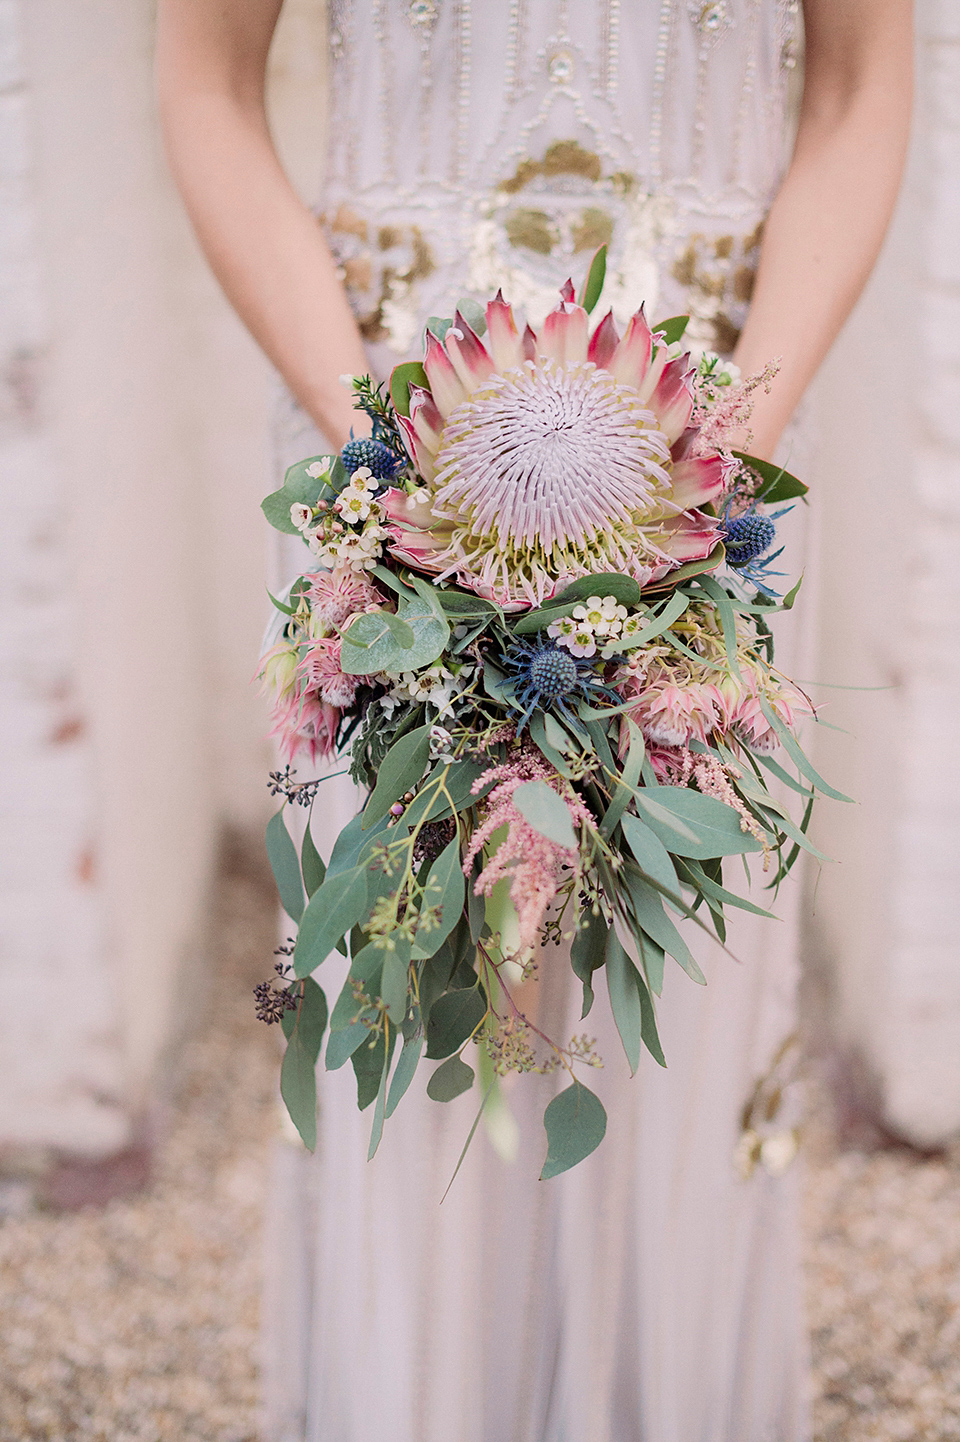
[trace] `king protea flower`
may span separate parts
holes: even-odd
[[[569,281],[538,336],[528,325],[522,335],[501,293],[486,307],[486,345],[458,313],[443,342],[428,332],[424,366],[430,389],[410,385],[410,416],[398,418],[423,485],[413,496],[394,488],[382,498],[397,558],[433,575],[453,577],[463,586],[507,606],[539,604],[561,586],[582,575],[614,571],[631,575],[644,585],[664,577],[685,562],[707,558],[722,536],[716,520],[697,509],[719,496],[727,484],[730,462],[718,453],[695,454],[693,371],[687,355],[671,360],[639,310],[619,337],[611,311],[590,336],[587,311],[575,303]]]

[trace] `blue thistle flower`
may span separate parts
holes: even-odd
[[[720,519],[723,530],[727,565],[744,580],[750,582],[761,594],[776,600],[779,595],[767,583],[771,577],[780,577],[783,573],[770,571],[769,567],[783,552],[783,546],[771,553],[770,549],[776,538],[776,522],[792,508],[786,507],[770,515],[762,514],[755,504],[739,515],[729,516],[729,503]]]
[[[724,523],[727,564],[735,568],[743,567],[763,555],[772,545],[776,535],[776,526],[771,518],[751,510],[728,520]]]
[[[574,719],[569,705],[578,701],[619,703],[620,697],[598,678],[593,660],[574,656],[551,640],[529,642],[516,638],[504,657],[505,668],[512,680],[517,709],[522,713],[517,727],[518,735],[529,721],[534,711],[552,708],[569,719]]]
[[[389,480],[395,475],[401,463],[390,447],[381,441],[369,438],[351,438],[342,448],[340,458],[347,472],[351,475],[362,466],[366,466],[377,480]]]

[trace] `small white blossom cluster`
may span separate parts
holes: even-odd
[[[372,570],[382,555],[382,543],[389,533],[381,523],[383,512],[375,497],[379,484],[368,467],[359,467],[332,505],[321,499],[315,508],[299,503],[292,504],[290,512],[291,520],[323,565],[333,569],[339,564],[345,564],[358,571]],[[315,463],[306,471],[317,479],[325,473],[320,463]]]
[[[385,674],[382,679],[390,688],[388,694],[380,698],[380,704],[390,716],[405,701],[424,702],[436,709],[438,718],[454,716],[454,704],[457,698],[465,689],[473,673],[473,667],[465,664],[455,673],[438,661],[434,665],[417,672],[405,672],[398,675]]]
[[[603,660],[620,653],[616,644],[638,632],[646,619],[642,614],[632,614],[612,596],[604,597],[592,596],[584,603],[575,607],[571,615],[551,624],[547,629],[548,635],[576,656],[586,658],[599,654]]]

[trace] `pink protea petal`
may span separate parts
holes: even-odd
[[[523,343],[515,322],[511,306],[503,300],[502,291],[498,291],[496,298],[487,305],[486,314],[488,346],[497,370],[505,371],[521,364],[524,358]]]
[[[387,522],[398,528],[416,530],[427,534],[436,524],[436,518],[429,501],[424,494],[419,492],[412,495],[397,487],[391,487],[380,496],[379,501],[387,518]]]
[[[619,337],[611,308],[603,320],[596,328],[589,342],[587,358],[599,367],[608,369],[610,361],[619,343]]]
[[[607,366],[616,379],[640,391],[649,372],[653,350],[653,337],[645,316],[643,306],[631,317],[624,335],[617,346]]]
[[[684,510],[709,503],[717,498],[725,489],[733,466],[731,462],[719,454],[700,457],[692,457],[674,464],[671,471],[672,497]]]
[[[681,562],[705,559],[723,537],[717,520],[697,510],[689,510],[674,518],[663,523],[662,534],[658,539],[663,550],[672,557]]]
[[[575,303],[576,297],[575,290],[571,278],[568,278],[559,291],[563,302]]]
[[[437,407],[430,391],[412,384],[409,388],[410,418],[418,438],[431,455],[435,455],[442,435],[444,419]]]
[[[522,348],[524,360],[535,361],[537,354],[537,338],[536,334],[532,329],[528,323],[524,331],[522,339]]]
[[[494,372],[494,364],[488,352],[480,339],[464,319],[458,310],[455,315],[454,324],[447,333],[444,344],[457,375],[466,391],[470,393]]]
[[[426,337],[426,353],[423,364],[427,374],[433,399],[444,421],[457,406],[467,398],[467,391],[461,382],[447,352],[432,332],[428,331]]]
[[[688,426],[674,442],[671,447],[671,459],[676,463],[684,460],[693,453],[695,444],[700,434],[700,428],[696,426]]]
[[[649,404],[657,418],[661,429],[671,443],[679,438],[688,425],[693,412],[695,401],[692,379],[694,373],[689,364],[689,357],[684,355],[666,365],[649,400]]]
[[[413,422],[408,418],[397,414],[396,419],[402,431],[407,449],[417,469],[423,478],[428,481],[433,480],[435,473],[435,468],[433,455],[428,447],[420,438]]]
[[[543,357],[552,359],[559,364],[574,364],[587,360],[588,330],[588,315],[582,307],[565,301],[546,317],[537,342],[538,353]]]

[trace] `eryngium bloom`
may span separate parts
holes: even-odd
[[[424,484],[413,497],[395,488],[382,498],[393,538],[393,554],[421,571],[455,578],[462,585],[508,606],[539,604],[560,586],[582,575],[615,571],[633,576],[643,585],[662,578],[688,560],[707,558],[722,536],[716,520],[697,509],[722,494],[731,464],[717,452],[695,455],[697,431],[689,426],[695,404],[689,356],[669,360],[666,345],[657,344],[641,308],[620,339],[611,312],[589,336],[587,311],[575,303],[569,283],[558,308],[547,317],[540,335],[519,332],[510,306],[499,295],[486,307],[486,346],[458,313],[443,342],[428,332],[424,365],[430,388],[410,386],[410,418],[400,418],[408,447]]]

